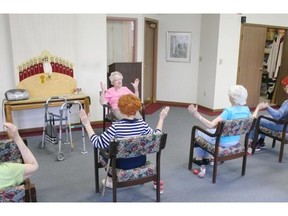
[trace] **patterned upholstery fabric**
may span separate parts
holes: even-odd
[[[153,134],[145,136],[140,136],[125,138],[117,139],[118,143],[119,141],[118,147],[117,158],[123,158],[136,157],[142,155],[153,153],[159,151],[161,137],[161,133],[157,133],[159,134]]]
[[[221,136],[231,136],[244,134],[248,133],[251,127],[253,122],[253,118],[249,118],[251,119],[245,119],[229,120],[225,121],[222,132]],[[242,144],[238,143],[237,145],[230,147],[219,147],[219,151],[218,155],[220,156],[224,156],[233,154],[237,154],[241,152],[244,152],[245,150],[244,144]],[[200,146],[212,153],[214,154],[215,150],[215,145],[208,142],[204,139],[200,137],[196,137],[196,143]]]
[[[230,147],[225,148],[221,147],[219,147],[219,150],[218,155],[220,156],[224,156],[234,154],[235,154],[246,151],[245,150],[245,148],[243,144],[238,143],[237,145]],[[204,139],[200,137],[196,137],[196,142],[198,145],[203,147],[203,148],[208,150],[209,152],[214,153],[215,151],[215,145],[208,142]]]
[[[272,136],[277,137],[280,139],[282,139],[282,132],[280,132],[274,131],[264,127],[260,126],[259,129],[265,133],[266,133]],[[288,134],[286,133],[285,141],[288,142]]]
[[[155,164],[154,164],[149,161],[147,161],[146,164],[140,167],[132,169],[126,170],[120,169],[116,169],[117,177],[119,182],[130,180],[138,179],[156,174],[156,168]]]
[[[11,140],[7,140],[5,141],[0,141],[0,162],[3,162],[10,161],[18,163],[22,163],[22,158],[20,152],[20,151],[17,146],[16,143]]]
[[[24,185],[20,185],[22,186],[13,187],[5,188],[7,189],[3,190],[0,189],[0,202],[22,202],[24,201],[25,193]]]
[[[247,133],[250,129],[253,122],[253,118],[248,119],[250,120],[246,119],[242,119],[230,120],[226,120],[223,129],[221,136],[230,136],[239,135]]]
[[[12,140],[8,140],[6,141],[0,141],[0,163],[10,161],[8,162],[22,163],[22,158],[19,150],[15,142],[11,141]],[[0,189],[0,202],[23,202],[24,200],[25,192],[24,185],[20,185],[22,186],[10,187],[3,190]]]
[[[156,168],[155,164],[151,163],[150,161],[146,161],[146,164],[140,167],[139,167],[132,169],[127,170],[121,169],[116,169],[116,174],[119,182],[137,179],[156,174]],[[100,154],[99,159],[104,168],[107,164],[103,157]],[[112,175],[112,169],[110,166],[109,171],[110,175]]]

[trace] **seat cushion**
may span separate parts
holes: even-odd
[[[276,137],[279,139],[282,139],[282,132],[279,132],[271,130],[265,127],[260,126],[259,128],[261,132],[262,132],[271,136]],[[285,139],[287,143],[288,141],[288,135],[286,132],[286,136]]]
[[[230,147],[219,147],[219,151],[218,156],[224,156],[241,153],[241,152],[245,152],[245,148],[243,144],[238,143],[237,145]],[[204,149],[206,149],[213,154],[215,153],[215,145],[208,142],[204,139],[201,137],[196,137],[196,143]]]
[[[22,163],[22,157],[19,149],[17,145],[14,141],[10,140],[4,140],[0,141],[0,162],[5,162],[10,161],[18,163]]]
[[[133,180],[156,174],[156,166],[155,164],[150,162],[151,161],[146,161],[145,165],[135,168],[126,170],[122,169],[116,169],[116,174],[119,182],[131,180]],[[104,168],[107,164],[107,163],[102,156],[99,157],[100,161]],[[112,174],[112,170],[110,167],[109,172],[111,176]]]
[[[133,180],[146,177],[148,176],[155,175],[156,173],[156,165],[152,163],[149,161],[147,161],[146,164],[140,167],[132,169],[126,170],[120,169],[116,169],[116,172],[118,179],[119,182],[131,180]]]
[[[0,189],[0,202],[23,202],[24,200],[25,194],[25,190],[23,185],[20,186],[12,187],[7,188],[3,190]]]

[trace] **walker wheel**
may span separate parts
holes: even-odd
[[[57,158],[58,161],[63,161],[64,159],[64,153],[58,153]]]

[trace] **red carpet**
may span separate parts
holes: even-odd
[[[145,107],[145,114],[152,114],[158,110],[163,106],[163,104],[153,103],[151,104],[150,104],[146,106]]]

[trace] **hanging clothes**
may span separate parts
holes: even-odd
[[[281,60],[283,47],[283,43],[284,39],[283,35],[278,35],[274,40],[272,44],[271,51],[268,58],[267,65],[267,70],[270,78],[276,79],[277,75],[278,75],[278,71],[281,64]]]

